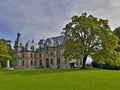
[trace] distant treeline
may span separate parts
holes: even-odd
[[[95,68],[101,68],[111,70],[120,70],[120,66],[115,65],[111,65],[107,63],[105,64],[99,64],[95,62],[92,62],[92,66]]]

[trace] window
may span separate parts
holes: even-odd
[[[42,57],[42,56],[41,52],[39,56]]]
[[[22,56],[24,59],[24,54]]]
[[[42,68],[42,60],[40,60],[40,65]]]
[[[35,66],[37,64],[35,59]]]
[[[34,54],[35,56],[36,58],[36,54]]]
[[[49,54],[50,53],[46,52],[46,55],[49,56]]]
[[[57,55],[60,56],[60,51],[57,51]]]
[[[31,57],[33,57],[33,54],[31,52]]]
[[[67,60],[65,60],[65,64],[67,64]]]
[[[17,61],[15,61],[15,65],[17,66]]]
[[[33,65],[33,61],[31,59],[31,65]]]
[[[24,61],[22,61],[22,66],[24,66]]]
[[[57,64],[60,65],[60,58],[57,58]]]
[[[31,50],[34,51],[34,46],[31,46]]]
[[[51,64],[53,64],[53,59],[51,59]]]
[[[51,57],[53,55],[52,51],[51,53]]]

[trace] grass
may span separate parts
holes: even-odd
[[[27,70],[9,71],[0,71],[0,90],[120,90],[120,71],[104,70],[88,70],[70,69],[42,69],[38,70]]]

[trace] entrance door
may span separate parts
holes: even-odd
[[[46,59],[46,66],[48,69],[49,65],[49,59]]]
[[[73,68],[74,68],[74,63],[70,63],[70,67]]]

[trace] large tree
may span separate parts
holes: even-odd
[[[67,38],[65,46],[66,46],[66,48],[64,54],[65,58],[68,59],[81,59],[82,57],[83,63],[82,68],[86,68],[85,67],[86,60],[89,55],[95,60],[98,62],[106,62],[110,63],[111,61],[117,57],[117,55],[115,51],[113,50],[118,46],[117,41],[118,43],[118,39],[113,33],[110,29],[109,25],[108,24],[108,20],[99,19],[91,15],[88,16],[86,13],[84,13],[80,16],[74,16],[72,17],[72,21],[67,24],[63,30],[64,30],[63,33],[66,37]],[[112,54],[115,54],[115,56],[112,56]]]
[[[0,62],[2,67],[6,66],[6,60],[12,60],[13,58],[13,50],[10,43],[12,42],[10,40],[0,39]]]

